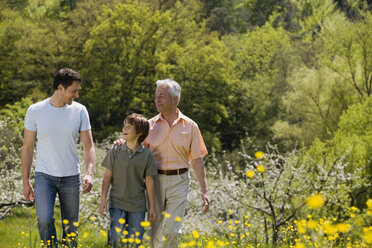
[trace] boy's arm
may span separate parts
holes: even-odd
[[[101,193],[101,199],[99,213],[103,216],[105,216],[105,212],[107,212],[107,193],[110,186],[111,181],[112,177],[112,171],[107,169],[106,170],[103,179]]]
[[[80,138],[83,145],[84,156],[84,160],[86,168],[86,175],[84,176],[82,184],[83,188],[83,194],[88,193],[91,189],[93,185],[93,173],[95,161],[95,150],[92,135],[91,130],[85,130],[80,132]]]
[[[35,144],[36,132],[30,130],[24,129],[24,140],[21,153],[21,163],[22,167],[23,183],[23,192],[26,199],[27,200],[33,202],[34,198],[34,192],[29,180],[30,176],[31,168],[33,160],[34,144]]]
[[[155,221],[157,216],[156,215],[155,200],[155,196],[154,181],[153,176],[146,176],[145,178],[145,182],[150,205],[149,218],[151,222]]]

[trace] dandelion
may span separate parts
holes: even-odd
[[[79,223],[77,222],[73,222],[73,225],[76,227],[78,227]]]
[[[372,244],[372,231],[370,231],[366,232],[363,236],[363,238],[367,244]]]
[[[118,220],[119,225],[120,224],[123,224],[127,221],[125,219],[121,218]]]
[[[200,238],[200,235],[198,231],[197,230],[193,230],[192,232],[192,236],[196,239]]]
[[[218,220],[218,224],[222,224],[222,220]]]
[[[353,212],[357,212],[359,209],[357,207],[353,206],[348,209]]]
[[[253,178],[255,174],[255,172],[251,170],[249,170],[246,172],[246,176],[249,178]]]
[[[307,227],[310,229],[316,229],[317,227],[318,226],[316,221],[314,220],[309,220],[307,224]]]
[[[260,151],[256,151],[254,155],[255,157],[259,159],[263,157],[264,156],[264,152]]]
[[[69,221],[66,219],[64,219],[63,222],[63,224],[67,225],[68,223],[69,225]]]
[[[230,210],[229,208],[228,213],[231,214],[232,212],[231,208]]]
[[[148,221],[143,221],[142,223],[141,221],[141,226],[144,227],[148,227],[152,224]]]
[[[325,203],[325,199],[322,194],[318,193],[310,196],[306,199],[306,203],[308,207],[314,209],[321,208]]]
[[[122,232],[124,236],[128,235],[128,232],[129,231],[125,230]]]
[[[336,226],[338,232],[343,233],[347,232],[349,231],[351,226],[350,224],[338,223]]]
[[[296,242],[295,248],[305,248],[305,245],[302,243],[298,242],[297,244]]]
[[[167,219],[171,217],[171,214],[170,214],[166,212],[161,213],[163,214],[166,219],[167,217]]]
[[[366,203],[367,206],[370,211],[372,211],[372,199],[368,199]]]
[[[121,229],[118,227],[116,227],[115,230],[118,234],[119,233],[121,232]]]
[[[180,218],[182,217],[176,216],[175,219],[176,222],[181,222],[182,219]]]
[[[101,230],[99,231],[101,232],[102,236],[107,237],[107,233],[105,231]]]
[[[265,171],[265,167],[261,165],[258,165],[257,167],[257,171],[261,173],[263,173]]]

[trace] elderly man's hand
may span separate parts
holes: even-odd
[[[124,144],[125,140],[124,142],[124,139],[118,139],[114,141],[113,144],[114,145],[120,146],[120,145]]]
[[[206,193],[204,193],[202,194],[202,198],[204,205],[203,214],[204,214],[208,211],[210,202],[209,196],[207,191]]]

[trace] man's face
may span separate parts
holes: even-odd
[[[170,93],[169,92],[169,86],[159,85],[156,90],[155,95],[155,102],[157,110],[160,113],[165,113],[170,111],[177,106],[177,97],[171,97]]]
[[[68,86],[66,90],[62,85],[59,85],[59,88],[57,89],[61,90],[61,95],[63,99],[65,104],[71,105],[73,100],[78,98],[79,96],[79,91],[81,88],[81,83],[76,81],[75,81],[71,84],[73,85]]]

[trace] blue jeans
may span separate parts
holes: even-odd
[[[118,208],[109,208],[110,216],[110,222],[109,239],[109,243],[112,247],[117,248],[120,243],[125,244],[118,240],[121,238],[126,238],[128,239],[133,238],[134,242],[132,243],[127,242],[127,245],[133,246],[134,245],[138,246],[140,245],[135,243],[136,239],[142,241],[143,236],[144,232],[144,228],[140,225],[145,219],[145,212],[129,212],[122,210]],[[127,235],[123,235],[124,230],[128,231]],[[122,225],[120,222],[121,219],[125,221]]]
[[[54,210],[56,194],[58,193],[60,203],[63,235],[62,238],[64,244],[68,247],[77,247],[77,226],[73,225],[79,221],[80,188],[81,182],[79,175],[64,177],[56,177],[40,172],[35,172],[35,203],[37,215],[39,233],[42,241],[46,247],[57,247],[56,229],[54,223]],[[67,234],[75,233],[70,237],[68,239]],[[67,224],[62,223],[64,220],[68,220]]]

